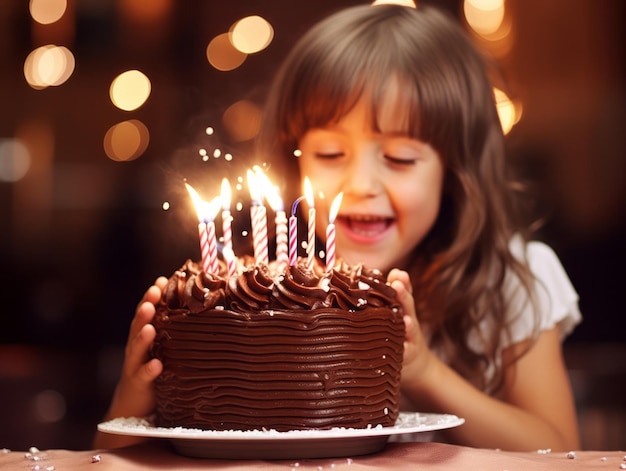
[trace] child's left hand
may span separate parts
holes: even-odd
[[[412,293],[412,287],[408,273],[398,269],[392,269],[388,276],[388,281],[395,290],[404,312],[404,318],[406,334],[404,345],[403,370],[403,378],[410,378],[414,385],[417,378],[427,381],[427,373],[432,365],[438,361],[436,357],[429,348],[420,328],[419,323],[417,319],[414,300]],[[410,374],[405,373],[410,370]]]

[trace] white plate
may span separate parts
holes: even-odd
[[[180,427],[171,428],[155,427],[148,419],[130,418],[121,418],[98,424],[98,430],[107,433],[133,436],[170,439],[175,449],[183,455],[198,457],[222,459],[293,459],[346,457],[374,453],[383,449],[391,436],[440,430],[455,427],[464,423],[464,419],[448,414],[414,413],[401,412],[394,426],[390,427],[379,426],[363,429],[300,430],[285,432],[278,432],[274,430],[222,431],[191,429]]]

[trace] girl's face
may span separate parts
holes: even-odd
[[[336,222],[336,234],[337,254],[349,264],[362,263],[368,267],[386,271],[395,267],[404,267],[408,256],[424,238],[434,224],[439,211],[445,169],[438,154],[430,145],[406,135],[407,119],[396,107],[386,106],[378,115],[381,131],[372,130],[369,104],[362,99],[354,108],[337,122],[324,127],[308,130],[299,143],[301,154],[299,161],[301,175],[310,179],[316,198],[317,222],[318,233],[325,238],[325,229],[328,223],[330,205],[337,194],[343,191],[343,199]],[[398,103],[392,98],[388,103]],[[392,96],[399,91],[393,89]],[[320,192],[325,198],[317,197]]]

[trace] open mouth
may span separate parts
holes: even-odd
[[[339,215],[336,221],[343,225],[343,227],[353,235],[362,238],[375,238],[383,233],[393,224],[394,220],[393,218],[373,215]]]

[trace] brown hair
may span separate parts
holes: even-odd
[[[288,175],[287,181],[299,181],[297,161],[293,154],[300,139],[309,129],[326,125],[347,113],[362,96],[367,96],[373,107],[371,114],[375,122],[390,76],[400,80],[403,106],[408,109],[409,135],[430,144],[441,156],[446,173],[441,210],[435,225],[404,267],[411,274],[419,320],[430,334],[431,347],[441,352],[453,368],[483,390],[496,390],[502,380],[500,367],[488,385],[483,381],[489,364],[497,366],[502,331],[506,329],[505,313],[511,308],[503,293],[507,272],[518,277],[531,300],[532,281],[529,269],[511,254],[509,247],[512,238],[522,227],[506,167],[503,136],[484,60],[458,25],[439,10],[423,7],[416,9],[393,5],[352,7],[341,11],[314,26],[294,47],[277,75],[266,106],[266,115],[259,142],[260,148],[274,163]],[[494,327],[481,339],[483,352],[476,352],[469,344],[469,331],[487,333],[477,327],[484,322]]]

